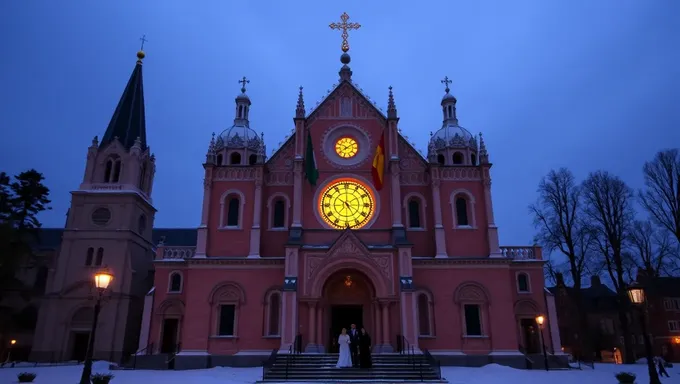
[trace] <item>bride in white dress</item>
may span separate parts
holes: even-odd
[[[346,328],[343,328],[340,335],[338,339],[339,351],[339,357],[338,361],[336,365],[337,368],[345,368],[352,367],[351,355],[349,346],[350,342],[350,338],[347,332]]]

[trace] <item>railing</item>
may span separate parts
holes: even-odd
[[[273,349],[269,357],[263,364],[263,368],[262,379],[265,380],[267,375],[274,365],[276,361],[277,357],[278,349],[274,348],[276,349]]]
[[[194,246],[178,246],[168,247],[162,246],[162,257],[159,258],[162,260],[181,260],[191,258],[195,255],[196,247]]]
[[[501,246],[500,249],[502,256],[508,258],[515,260],[541,260],[541,254],[540,247],[534,246]]]
[[[136,369],[137,357],[139,355],[149,355],[153,354],[154,343],[149,343],[146,347],[138,351],[134,354],[133,359],[132,369]]]
[[[423,352],[423,356],[431,369],[435,372],[437,379],[437,380],[441,380],[441,365],[439,360],[435,359],[427,349],[423,349],[422,352]],[[421,373],[420,371],[421,379],[422,381],[423,379],[423,370],[421,367]]]
[[[522,345],[518,345],[518,349],[525,359],[526,369],[529,370],[533,369],[533,367],[534,363],[532,359],[528,357],[525,349]]]
[[[412,364],[412,368],[415,370],[416,369],[415,364],[415,348],[408,341],[403,335],[397,335],[397,350],[399,354],[407,356],[407,361]]]
[[[166,362],[167,366],[168,364],[168,369],[173,370],[174,370],[175,366],[175,360],[178,353],[180,352],[181,348],[181,343],[177,343],[174,348],[174,352],[169,353],[168,359]]]

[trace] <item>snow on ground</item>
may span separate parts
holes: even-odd
[[[513,384],[539,383],[560,384],[593,384],[616,383],[615,373],[625,371],[637,374],[639,384],[648,383],[646,365],[642,364],[629,365],[597,364],[594,369],[549,371],[539,370],[519,370],[494,364],[479,368],[455,367],[442,367],[442,376],[452,384],[490,384],[494,383]],[[184,371],[146,371],[142,370],[112,371],[115,376],[111,383],[116,384],[200,384],[253,383],[261,378],[262,368],[233,368],[219,367],[211,369]],[[0,368],[0,384],[17,383],[17,374],[21,372],[35,372],[37,376],[34,382],[38,384],[73,384],[79,381],[82,365],[73,365],[69,366]],[[661,379],[663,384],[680,384],[680,370],[677,366],[668,370],[671,377]],[[109,372],[108,363],[96,362],[93,371],[100,373]]]

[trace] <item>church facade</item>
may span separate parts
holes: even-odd
[[[285,354],[295,348],[311,353],[333,352],[339,331],[353,323],[373,334],[374,353],[390,353],[407,346],[415,351],[426,350],[446,363],[479,364],[494,362],[523,366],[524,353],[540,353],[541,335],[535,320],[540,314],[546,317],[543,340],[549,351],[560,348],[554,311],[545,295],[541,249],[535,246],[500,246],[492,202],[489,154],[481,135],[474,135],[459,124],[455,97],[451,94],[447,78],[440,106],[433,106],[432,113],[443,113],[443,125],[431,135],[425,157],[400,133],[398,111],[391,87],[387,96],[387,113],[383,113],[353,82],[349,54],[343,53],[339,81],[318,107],[306,112],[302,87],[298,94],[293,133],[268,157],[262,136],[249,123],[258,101],[249,99],[245,77],[236,99],[233,125],[210,140],[204,164],[204,196],[197,230],[155,230],[151,188],[156,164],[146,140],[141,66],[143,51],[105,135],[88,149],[84,181],[74,193],[56,264],[49,276],[47,294],[41,308],[33,351],[34,358],[72,357],[86,345],[92,316],[91,275],[97,268],[108,267],[115,277],[98,325],[94,357],[117,360],[130,353],[157,356],[174,355],[178,369],[260,362],[275,349]]]

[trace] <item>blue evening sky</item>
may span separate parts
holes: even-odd
[[[313,106],[338,79],[340,35],[327,27],[345,11],[363,27],[350,35],[353,78],[381,107],[386,108],[388,86],[393,85],[402,131],[424,152],[430,132],[441,126],[442,77],[451,77],[461,124],[474,133],[483,132],[493,164],[493,205],[503,245],[530,245],[534,230],[526,206],[535,200],[538,181],[552,168],[568,166],[582,179],[591,170],[604,169],[618,174],[633,187],[641,187],[641,165],[663,147],[680,146],[680,6],[679,0],[471,1],[180,1],[0,1],[0,40],[3,53],[0,63],[0,170],[15,173],[33,167],[45,174],[55,209],[40,216],[45,227],[62,226],[70,200],[69,191],[77,188],[82,179],[87,148],[95,135],[102,136],[135,63],[141,35],[147,36],[144,72],[148,141],[158,160],[153,194],[157,227],[197,227],[202,201],[203,163],[211,132],[220,132],[231,125],[239,77],[251,78],[248,92],[252,100],[251,127],[264,133],[270,153],[292,129],[298,85],[304,85],[307,108]]]

